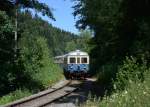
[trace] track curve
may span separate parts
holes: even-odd
[[[47,90],[34,95],[27,97],[17,101],[4,105],[3,107],[41,107],[61,98],[71,93],[77,89],[77,87],[73,87],[73,85],[79,84],[81,82],[77,81],[70,80],[66,82],[63,86],[55,88],[49,89]]]

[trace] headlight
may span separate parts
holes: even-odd
[[[74,66],[70,66],[71,70],[73,67]]]

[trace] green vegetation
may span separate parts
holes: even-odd
[[[149,107],[150,105],[149,101],[150,97],[150,93],[149,90],[150,88],[149,83],[150,81],[148,80],[146,80],[142,83],[130,83],[130,87],[125,90],[125,91],[114,93],[110,96],[108,98],[108,96],[103,98],[103,100],[97,100],[93,101],[93,99],[87,101],[86,105],[83,106],[83,104],[81,107],[109,107]]]
[[[91,71],[97,74],[98,78],[98,83],[105,89],[106,93],[100,100],[89,99],[86,106],[91,106],[92,103],[96,106],[116,106],[120,107],[125,106],[135,106],[139,107],[144,106],[150,106],[148,100],[150,97],[149,89],[150,89],[149,83],[150,81],[149,77],[150,65],[150,25],[150,2],[147,0],[85,0],[74,0],[74,16],[78,17],[79,19],[76,24],[77,28],[81,29],[81,33],[77,36],[68,32],[56,28],[47,22],[42,20],[37,14],[33,15],[30,11],[30,9],[34,9],[39,12],[40,12],[54,20],[51,10],[46,4],[41,3],[36,0],[22,0],[16,3],[11,0],[2,0],[0,7],[0,77],[0,94],[1,98],[0,100],[1,104],[11,101],[16,99],[39,91],[46,88],[61,78],[63,78],[61,69],[57,65],[53,64],[53,57],[77,49],[89,52],[90,54]],[[15,14],[16,7],[18,11],[18,29],[14,28]],[[18,32],[17,45],[14,37],[14,31]],[[87,29],[84,32],[83,29]],[[16,50],[16,45],[18,49]]]
[[[54,57],[47,43],[47,39],[43,36],[39,36],[39,33],[35,32],[33,36],[33,33],[29,33],[30,29],[20,29],[19,33],[18,46],[19,49],[17,54],[17,58],[16,60],[14,49],[14,40],[13,27],[11,21],[5,12],[0,11],[0,17],[1,23],[0,28],[1,38],[0,37],[1,44],[0,51],[1,51],[0,55],[1,59],[0,62],[0,72],[1,76],[0,81],[1,79],[0,86],[0,95],[2,96],[0,99],[0,104],[9,103],[7,102],[13,101],[19,98],[30,95],[39,91],[47,88],[53,84],[54,83],[62,79],[63,79],[63,73],[61,68],[53,63],[53,57]]]
[[[150,45],[148,41],[150,40],[149,34],[150,22],[149,18],[150,16],[149,11],[148,13],[150,3],[145,0],[141,1],[142,0],[137,0],[133,1],[129,0],[89,0],[86,1],[82,0],[74,0],[76,5],[74,7],[74,15],[79,18],[79,19],[76,24],[76,25],[79,29],[83,29],[88,28],[92,29],[94,33],[94,38],[93,36],[92,42],[94,46],[92,50],[91,51],[91,57],[93,61],[94,64],[93,69],[94,69],[98,70],[100,66],[104,65],[109,62],[121,62],[125,57],[126,56],[133,56],[140,57],[143,53],[148,59],[149,55],[149,49]]]
[[[1,91],[2,92],[6,93],[4,92],[8,90],[11,88],[7,88],[10,83],[11,85],[11,83],[13,79],[13,74],[12,76],[13,72],[12,70],[13,68],[13,64],[12,64],[14,56],[13,55],[13,48],[14,44],[13,39],[13,34],[12,32],[13,28],[12,24],[10,20],[8,20],[9,18],[6,14],[5,12],[0,11],[0,77],[1,75],[0,82],[1,82],[0,85],[0,95],[2,94]]]
[[[46,39],[45,39],[42,37],[34,36],[28,33],[27,34],[23,34],[23,38],[21,38],[20,47],[22,49],[20,52],[20,56],[18,60],[19,63],[18,64],[19,67],[23,67],[20,69],[24,70],[22,75],[17,78],[19,80],[16,80],[21,82],[21,84],[18,85],[21,86],[21,85],[24,80],[25,83],[25,81],[27,82],[22,85],[25,86],[30,87],[32,90],[32,92],[34,88],[37,90],[39,86],[42,89],[47,88],[49,85],[50,84],[59,80],[62,78],[62,71],[58,66],[53,63],[52,56],[50,58],[50,53],[51,53],[46,43],[47,43]],[[34,83],[34,86],[32,84],[32,79]],[[37,86],[36,88],[36,84],[37,82]],[[23,81],[22,80],[23,78]]]
[[[78,36],[78,38],[72,40],[68,42],[67,42],[65,50],[66,50],[66,52],[74,51],[75,49],[79,49],[86,52],[90,52],[91,47],[92,48],[89,44],[90,42],[91,37],[92,39],[92,35],[91,31],[87,30],[83,30],[85,31],[81,30]]]
[[[148,98],[149,100],[150,96],[148,89],[149,89],[148,81],[149,82],[148,78],[143,75],[149,75],[148,70],[149,72],[150,56],[150,25],[150,13],[148,12],[150,9],[150,2],[145,0],[102,0],[74,0],[75,5],[74,6],[74,15],[80,19],[76,22],[76,26],[80,29],[85,29],[89,28],[95,33],[91,41],[92,44],[90,44],[92,48],[90,52],[91,60],[91,65],[92,63],[91,69],[97,73],[98,79],[98,83],[103,86],[106,92],[105,97],[100,101],[95,100],[95,101],[89,103],[89,105],[95,103],[101,107],[102,106],[107,107],[108,106],[120,107],[124,106],[125,107],[135,106],[142,107],[140,106],[148,107],[149,105]],[[145,91],[148,95],[144,95]],[[137,98],[137,101],[134,99]]]
[[[0,103],[1,105],[5,104],[9,102],[15,101],[15,100],[28,96],[33,94],[28,90],[26,89],[19,89],[6,95],[0,98]]]
[[[149,82],[150,82],[149,75],[150,77],[149,69],[146,69],[148,70],[144,73],[144,77],[145,79],[142,83],[140,80],[136,79],[136,81],[132,82],[134,81],[130,80],[128,81],[128,85],[124,91],[115,93],[113,94],[109,97],[104,98],[104,100],[99,104],[105,107],[106,106],[110,107],[112,106],[125,107],[129,106],[127,107],[149,107],[150,105],[149,101],[150,97],[150,93],[149,91],[150,87]]]
[[[41,3],[37,0],[1,0],[0,9],[2,11],[6,11],[10,16],[14,16],[13,12],[15,8],[16,8],[18,7],[19,11],[21,8],[28,8],[36,10],[38,12],[40,12],[44,15],[46,15],[50,18],[54,20],[54,19],[51,8],[47,7],[49,6],[44,3]]]
[[[59,29],[53,26],[47,22],[41,19],[37,14],[33,15],[30,11],[30,9],[34,9],[39,12],[41,12],[46,15],[52,19],[54,19],[53,14],[52,16],[51,9],[45,4],[41,3],[36,0],[22,0],[15,4],[13,0],[4,0],[0,5],[0,77],[1,75],[0,82],[0,105],[4,104],[40,91],[46,89],[58,81],[64,78],[62,69],[58,65],[54,64],[53,57],[59,55],[63,54],[69,51],[66,47],[67,47],[67,43],[71,41],[75,42],[79,38],[74,34]],[[18,23],[18,29],[14,26],[15,18],[15,10],[17,7],[18,15],[17,21]],[[16,44],[14,31],[17,31],[17,44]],[[75,48],[78,46],[75,44]],[[15,50],[17,45],[17,51]]]
[[[127,58],[122,66],[118,68],[119,70],[119,72],[117,74],[117,79],[114,83],[113,90],[114,88],[114,93],[113,93],[109,96],[105,95],[103,98],[99,99],[94,98],[90,97],[88,101],[87,101],[85,105],[81,105],[87,107],[95,106],[98,107],[149,107],[150,105],[149,101],[150,97],[150,83],[149,85],[150,79],[150,68],[148,68],[142,63],[141,65],[137,64],[134,64],[137,62],[135,58],[132,57],[131,59]],[[140,71],[144,72],[142,73],[142,75]],[[124,90],[121,89],[124,88]],[[128,72],[125,72],[126,71]],[[134,72],[135,71],[137,72]]]
[[[62,79],[63,79],[62,71],[63,70],[56,65],[55,65],[49,55],[50,53],[47,44],[46,39],[45,39],[42,37],[35,37],[29,34],[24,34],[20,44],[22,51],[21,49],[20,54],[21,54],[18,60],[18,65],[17,65],[20,70],[23,70],[21,71],[15,72],[15,74],[14,78],[16,82],[15,83],[17,84],[14,84],[16,88],[17,87],[16,91],[12,92],[7,95],[0,98],[0,104],[4,104],[18,99],[27,96],[34,94],[32,93],[36,93],[39,91],[47,88],[56,82]],[[22,68],[19,68],[20,67]]]
[[[26,32],[26,31],[31,34],[35,36],[40,36],[38,35],[42,36],[47,39],[48,46],[50,49],[52,53],[50,53],[54,56],[60,55],[64,54],[67,50],[65,50],[65,47],[67,47],[67,43],[71,41],[75,42],[78,37],[77,36],[77,35],[71,33],[66,31],[64,31],[52,26],[52,25],[47,22],[43,20],[35,14],[35,16],[31,15],[33,14],[27,10],[24,10],[26,11],[20,13],[18,17],[19,31],[21,33]],[[76,43],[75,46],[77,45]]]

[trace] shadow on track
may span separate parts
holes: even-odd
[[[94,79],[94,81],[91,79],[88,79],[84,80],[79,80],[83,82],[81,84],[71,85],[71,87],[77,87],[78,89],[74,92],[65,97],[54,102],[53,105],[57,104],[56,105],[71,103],[75,105],[79,105],[87,101],[87,100],[90,94],[91,97],[95,97],[99,98],[97,97],[102,97],[104,96],[104,92],[105,92],[104,88],[99,86],[96,82]]]

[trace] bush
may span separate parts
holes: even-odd
[[[150,83],[149,85],[150,81],[150,68],[146,68],[146,69],[144,68],[143,74],[144,80],[142,81],[135,81],[137,78],[127,83],[128,85],[129,86],[124,89],[126,90],[118,91],[114,92],[112,95],[108,96],[104,96],[104,98],[102,99],[96,99],[95,101],[95,98],[87,100],[87,102],[83,105],[80,106],[83,107],[150,107],[149,98],[150,100]],[[137,65],[135,63],[133,64],[133,59],[127,59],[131,61],[130,64],[129,64],[130,66],[132,61],[133,66]],[[138,69],[139,68],[143,68],[144,65],[138,65]],[[137,69],[137,68],[135,69],[136,71]],[[127,63],[126,64],[127,66]]]
[[[21,35],[19,31],[18,34],[18,47],[19,49],[17,53],[17,59],[14,55],[14,38],[13,27],[8,17],[5,13],[0,11],[0,76],[1,74],[0,83],[0,96],[5,96],[1,98],[0,103],[8,102],[16,99],[23,95],[24,97],[24,89],[25,89],[29,90],[32,94],[44,89],[50,86],[55,82],[63,78],[63,73],[61,69],[61,68],[53,63],[52,56],[51,52],[47,44],[47,40],[43,37],[36,35],[36,30],[33,36],[30,32],[24,30],[24,31]],[[11,93],[9,95],[5,95],[9,93]],[[15,62],[14,63],[14,58],[15,58]]]
[[[12,68],[11,75],[6,75],[11,83],[13,90],[7,92],[11,92],[9,94],[4,96],[0,98],[0,104],[8,103],[8,102],[16,100],[22,97],[24,97],[30,95],[39,91],[47,88],[57,81],[62,79],[63,77],[63,72],[61,68],[57,65],[52,62],[54,62],[52,58],[51,53],[47,45],[47,42],[45,38],[40,36],[34,36],[30,34],[27,32],[25,32],[19,42],[20,54],[19,52],[17,63],[16,61],[16,66],[13,70]],[[5,83],[9,84],[7,81]],[[1,85],[0,85],[1,88],[3,86]]]
[[[19,66],[22,73],[22,74],[18,76],[17,81],[20,81],[19,86],[25,86],[25,88],[29,88],[29,89],[37,91],[48,87],[49,86],[53,83],[59,80],[63,77],[62,74],[63,74],[62,70],[58,66],[54,64],[52,58],[51,53],[47,45],[47,42],[45,38],[39,36],[35,36],[31,35],[27,32],[23,34],[23,38],[21,39],[20,46],[21,48],[20,57],[18,61],[19,62],[18,66]],[[29,83],[27,82],[24,81],[29,81]],[[19,74],[19,73],[20,72],[16,73]],[[26,83],[28,84],[25,84]]]
[[[101,85],[104,84],[102,85],[106,85],[110,84],[115,77],[116,71],[117,73],[117,67],[118,69],[117,64],[117,63],[110,62],[112,63],[108,63],[102,66],[97,75],[98,79],[98,81]]]
[[[147,70],[146,61],[145,61],[141,59],[141,63],[138,62],[136,58],[130,57],[126,57],[126,58],[123,63],[123,65],[119,66],[117,76],[116,74],[116,79],[114,85],[115,83],[115,88],[121,90],[125,88],[127,85],[128,87],[128,83],[132,81],[136,82],[143,81],[144,79],[143,73]]]

